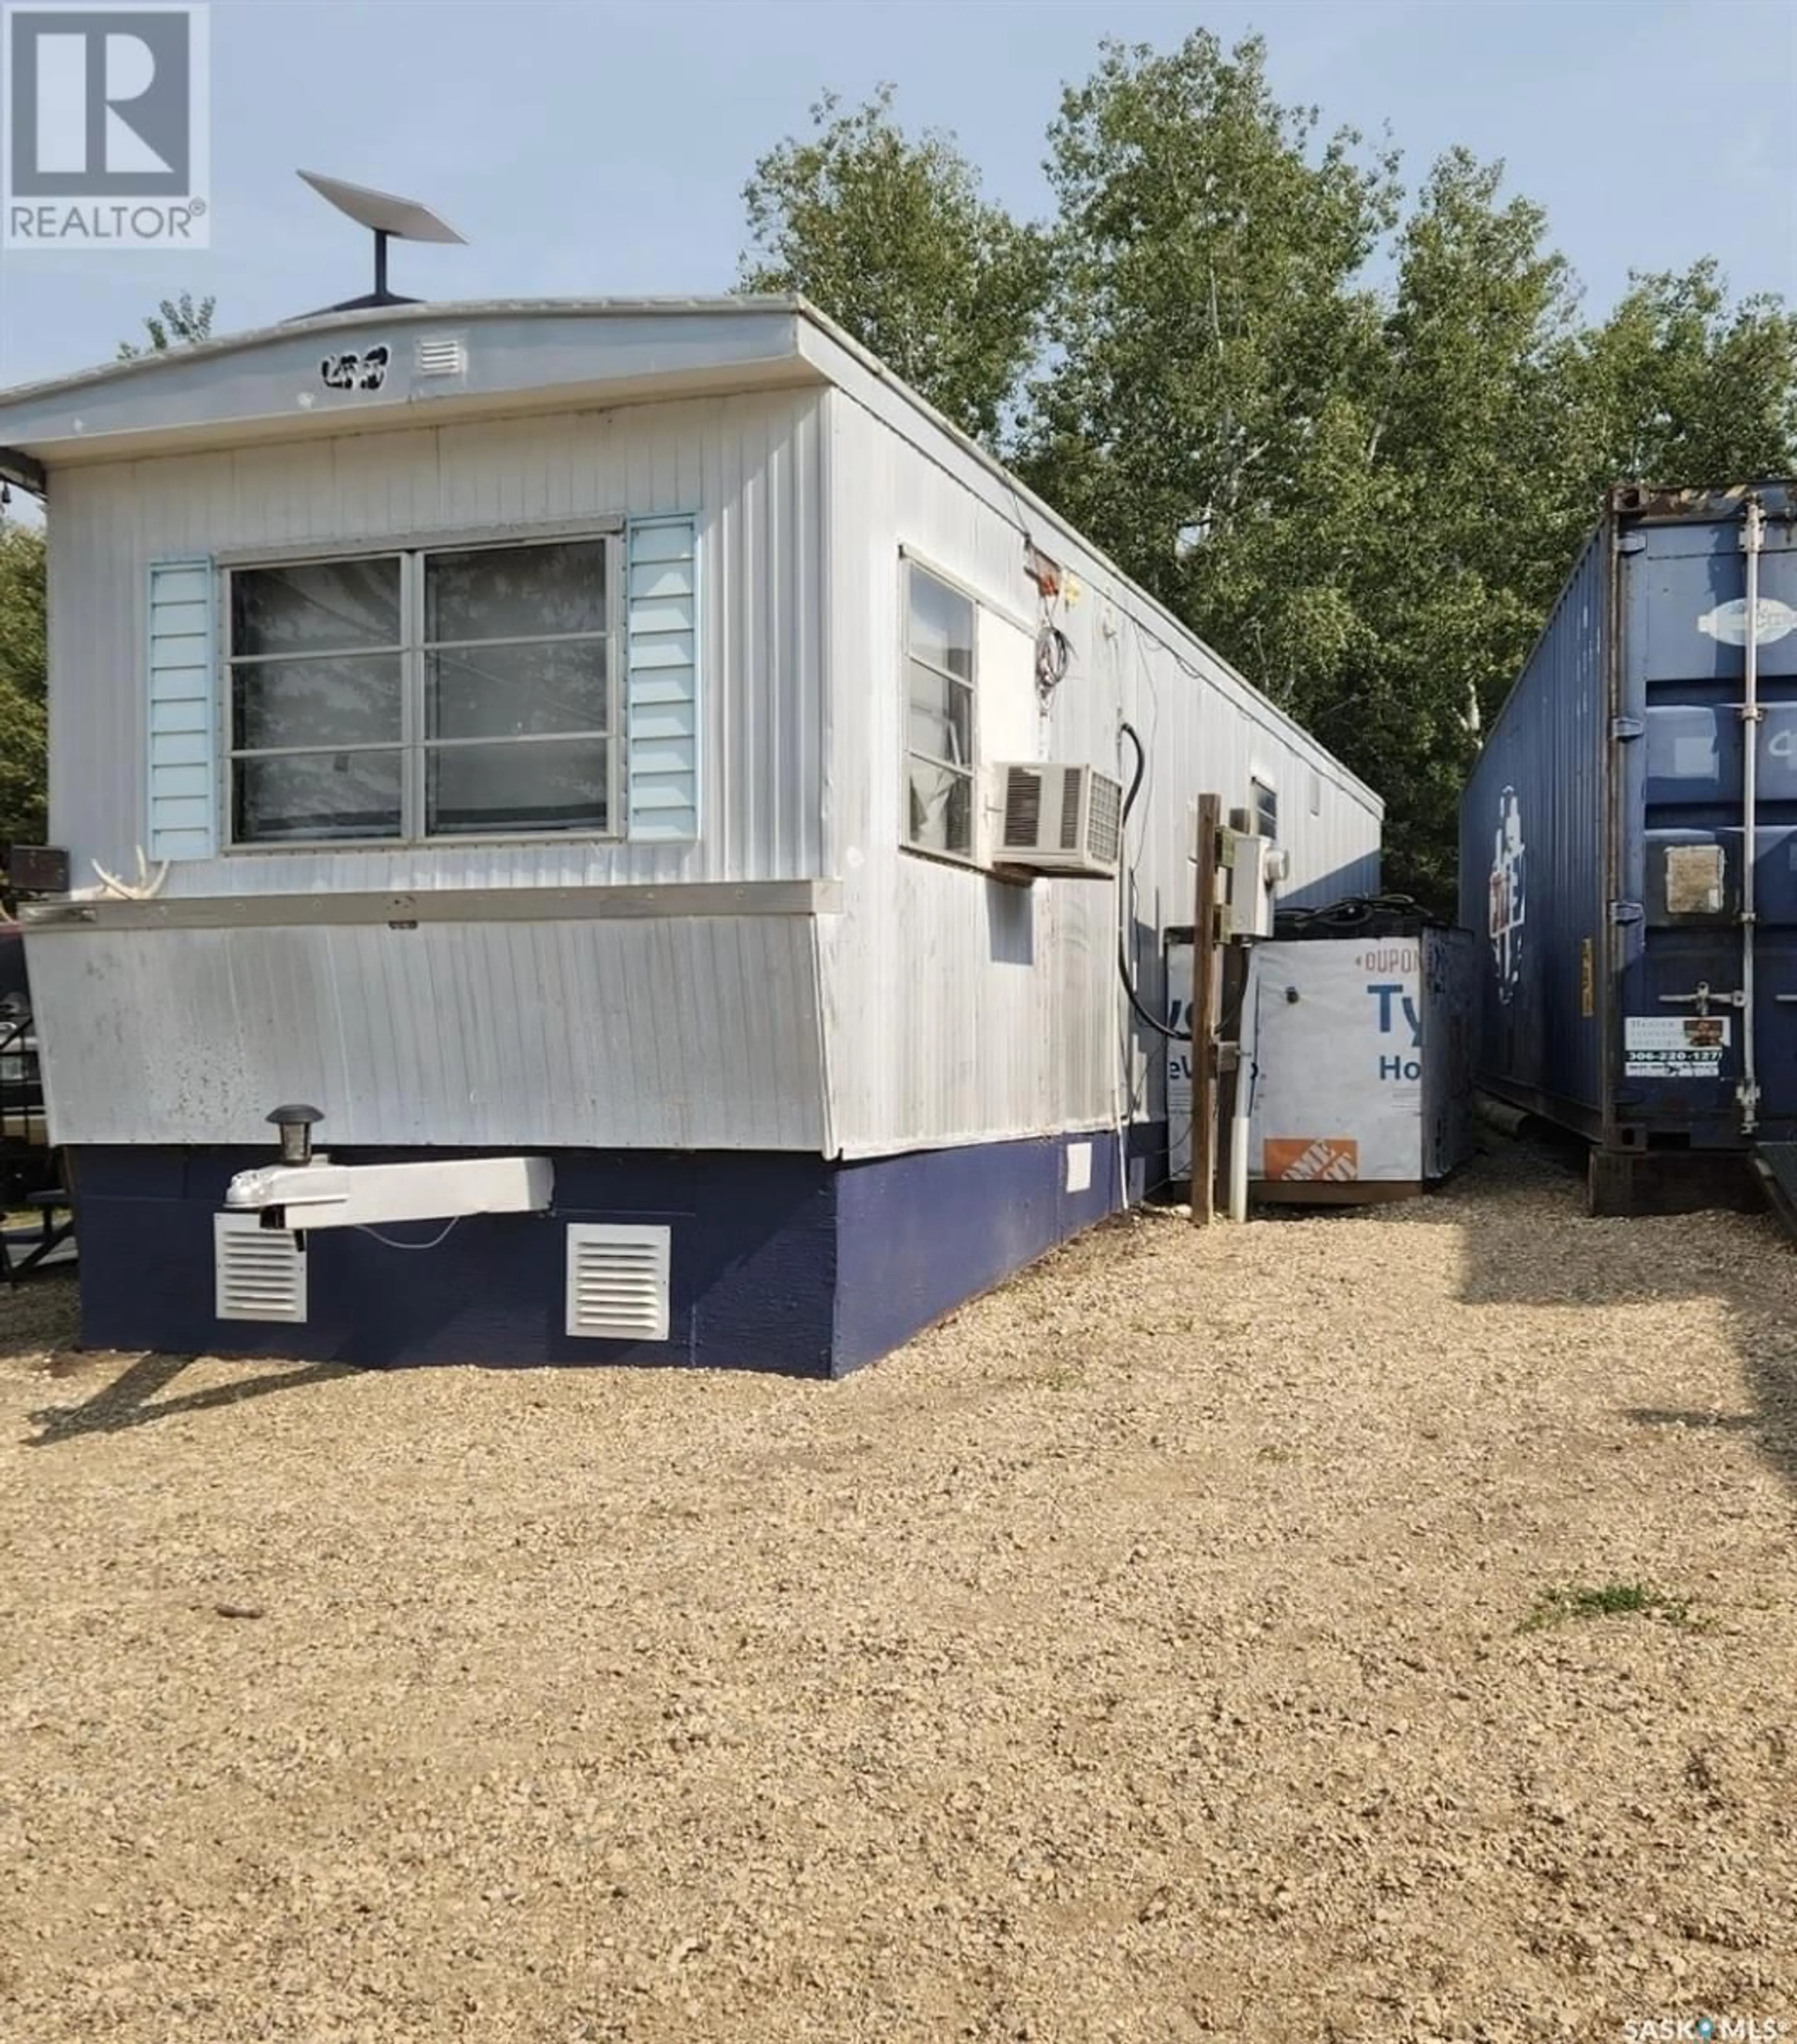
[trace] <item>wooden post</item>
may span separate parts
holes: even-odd
[[[1213,1220],[1217,1158],[1217,1066],[1215,1038],[1220,982],[1217,940],[1219,897],[1218,847],[1223,810],[1219,795],[1201,794],[1197,805],[1196,868],[1190,1019],[1192,1069],[1190,1212],[1193,1225],[1207,1225]]]

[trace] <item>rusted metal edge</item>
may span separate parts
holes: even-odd
[[[1618,482],[1607,493],[1606,506],[1615,517],[1637,522],[1712,522],[1739,514],[1748,498],[1770,493],[1784,498],[1784,516],[1792,515],[1792,504],[1797,501],[1797,478],[1764,478],[1722,486],[1665,486],[1638,481]]]
[[[20,920],[31,932],[388,925],[402,929],[420,924],[781,916],[801,918],[840,912],[843,889],[836,882],[702,882],[658,886],[520,887],[194,897],[139,901],[97,897],[21,904]]]

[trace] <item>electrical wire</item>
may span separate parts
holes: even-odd
[[[356,1231],[365,1234],[386,1247],[400,1251],[428,1251],[438,1247],[459,1225],[461,1216],[450,1220],[437,1235],[426,1242],[405,1242],[394,1239],[381,1233],[372,1226],[358,1224]]]
[[[1316,928],[1338,934],[1367,933],[1369,925],[1384,920],[1428,919],[1420,904],[1412,897],[1393,893],[1346,897],[1335,902],[1312,908],[1297,906],[1281,908],[1277,919],[1284,933],[1296,937]]]
[[[1119,979],[1133,1010],[1144,1025],[1171,1042],[1191,1043],[1192,1032],[1173,1029],[1151,1014],[1138,998],[1131,977],[1123,914],[1119,914],[1118,942],[1118,966]],[[1119,726],[1120,734],[1128,738],[1136,753],[1136,766],[1120,813],[1119,842],[1123,842],[1129,817],[1146,771],[1147,752],[1133,726],[1125,720]]]
[[[1035,651],[1035,676],[1039,699],[1045,707],[1068,672],[1072,656],[1072,645],[1068,636],[1056,625],[1045,620],[1038,633]]]

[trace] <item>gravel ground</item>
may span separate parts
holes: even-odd
[[[674,2040],[1624,2038],[1630,2021],[1698,2016],[1797,2026],[1797,1633],[1790,1604],[1797,1438],[1797,1253],[1757,1218],[1592,1222],[1552,1166],[1510,1152],[1412,1207],[1195,1234],[1168,1216],[1100,1230],[846,1385],[690,1374],[371,1373],[72,1354],[67,1280],[0,1297],[0,2029],[6,2043]],[[1651,1608],[1522,1629],[1546,1592],[1644,1585]]]

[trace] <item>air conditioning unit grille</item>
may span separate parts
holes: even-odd
[[[1079,828],[1080,802],[1082,770],[1077,767],[1064,769],[1059,836],[1060,847],[1065,852],[1075,852],[1079,847]]]
[[[255,1214],[219,1213],[214,1216],[215,1276],[215,1316],[221,1320],[303,1323],[307,1318],[307,1260],[292,1231],[264,1229]]]
[[[1121,790],[1118,784],[1103,776],[1093,776],[1086,848],[1091,857],[1100,863],[1115,865],[1120,855],[1120,826]]]
[[[1037,845],[1041,824],[1042,776],[1023,769],[1012,768],[1007,777],[1003,842],[1007,848],[1028,849]]]
[[[671,1230],[665,1225],[573,1224],[566,1231],[566,1334],[574,1338],[666,1341],[669,1337]]]

